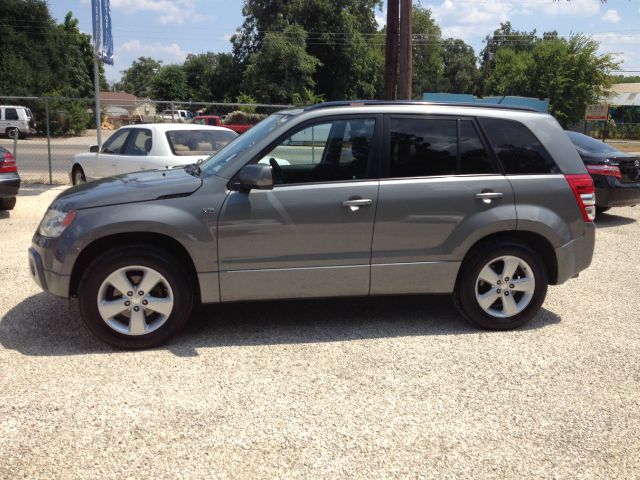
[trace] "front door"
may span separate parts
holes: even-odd
[[[221,301],[256,299],[367,295],[369,291],[371,246],[379,183],[376,179],[377,152],[373,140],[380,123],[374,118],[358,117],[306,125],[253,161],[271,164],[276,185],[271,191],[231,191],[222,209],[218,227]]]

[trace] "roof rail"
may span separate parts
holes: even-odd
[[[351,106],[355,107],[370,106],[388,106],[411,105],[433,105],[452,106],[478,108],[488,108],[499,109],[516,110],[540,113],[538,110],[529,107],[500,104],[492,104],[461,102],[431,102],[415,100],[346,100],[342,101],[333,101],[316,104],[306,107],[305,111],[336,107],[344,107]]]

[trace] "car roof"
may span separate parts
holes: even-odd
[[[120,127],[121,129],[142,128],[147,128],[151,127],[160,132],[180,130],[196,130],[201,131],[205,130],[218,131],[234,131],[225,127],[195,124],[175,123],[144,123],[142,124],[137,124]]]
[[[454,108],[459,107],[483,108],[507,110],[515,110],[531,112],[539,112],[539,111],[529,107],[500,104],[480,103],[458,102],[432,102],[408,100],[354,100],[352,101],[336,101],[320,103],[306,107],[305,110],[313,110],[337,107],[364,107],[368,106],[372,107],[381,106],[398,106],[409,105],[414,106],[418,105],[429,106],[446,106]]]

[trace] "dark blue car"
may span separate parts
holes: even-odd
[[[633,206],[640,203],[640,155],[627,153],[618,150],[610,145],[583,134],[567,131],[567,135],[575,146],[594,182],[596,190],[596,208],[599,213],[605,212],[612,207]]]

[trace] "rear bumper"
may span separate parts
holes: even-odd
[[[640,182],[636,183],[622,183],[614,177],[608,176],[592,175],[596,189],[596,205],[604,208],[630,206],[640,204]]]
[[[578,275],[579,272],[587,268],[590,264],[592,260],[595,244],[595,226],[591,221],[585,224],[585,231],[584,235],[571,241],[564,245],[555,249],[558,267],[558,274],[556,284],[561,284]]]
[[[8,198],[17,196],[20,188],[21,180],[17,173],[9,173],[5,174],[0,174],[0,198]]]

